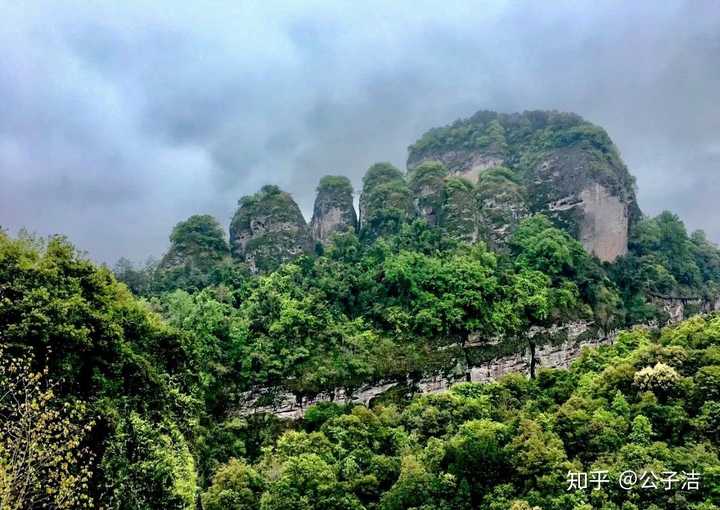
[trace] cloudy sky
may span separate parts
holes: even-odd
[[[123,255],[138,260],[163,254],[172,225],[194,213],[211,213],[227,226],[239,198],[271,182],[291,192],[309,217],[318,178],[329,173],[349,175],[357,187],[367,166],[384,159],[404,168],[407,147],[425,130],[485,108],[507,112],[534,109],[572,110],[607,129],[638,181],[640,205],[647,214],[669,209],[679,213],[691,229],[704,228],[712,239],[720,242],[720,2],[704,1],[431,2],[270,1],[144,2],[23,2],[0,0],[0,225],[13,233],[22,226],[41,234],[63,233],[96,260],[112,263]]]

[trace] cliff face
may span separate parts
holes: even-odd
[[[239,207],[232,220],[230,227],[230,247],[234,257],[245,262],[252,272],[272,270],[279,265],[301,254],[312,250],[313,244],[310,230],[298,206],[289,194],[280,190],[277,186],[264,186],[261,191],[251,196],[243,197],[239,202]]]
[[[214,262],[221,260],[229,254],[229,248],[222,228],[215,218],[209,215],[194,215],[174,227],[170,237],[170,248],[159,263],[160,270],[170,270],[181,267],[203,270]]]
[[[526,202],[523,186],[517,173],[505,167],[497,166],[482,172],[476,185],[476,191],[479,210],[480,236],[493,248],[498,248],[504,245],[505,241],[523,219],[530,215]]]
[[[314,204],[313,215],[311,222],[311,228],[314,240],[325,244],[330,240],[333,234],[340,232],[355,232],[357,228],[357,216],[353,204],[353,188],[348,178],[343,176],[325,176],[321,180],[317,190],[317,196]]]
[[[580,240],[586,249],[603,260],[610,261],[626,253],[629,227],[640,215],[635,196],[634,182],[605,131],[585,121],[577,115],[554,112],[527,112],[520,114],[501,114],[483,111],[445,127],[430,130],[409,149],[408,168],[411,172],[428,161],[441,161],[452,174],[463,178],[478,186],[481,235],[492,244],[500,244],[522,218],[530,214],[540,212],[547,214],[558,225]]]
[[[360,228],[361,236],[365,238],[374,238],[381,235],[397,232],[401,224],[412,218],[414,214],[414,206],[409,188],[404,176],[398,169],[388,163],[379,163],[370,167],[363,179],[363,188],[360,198]]]
[[[637,216],[637,208],[632,182],[618,158],[614,157],[608,158],[592,149],[581,145],[567,148],[563,147],[544,152],[528,168],[526,183],[531,210],[545,213],[579,240],[587,250],[602,260],[611,261],[627,252],[628,234],[632,217]]]
[[[438,226],[440,222],[445,198],[445,182],[448,172],[444,165],[438,162],[425,162],[413,170],[409,176],[409,189],[412,194],[415,207],[415,211],[416,215],[424,219],[430,226]]]
[[[444,190],[445,194],[442,208],[441,225],[445,235],[463,241],[472,243],[477,241],[482,237],[480,231],[480,221],[477,198],[473,186],[464,179],[457,177],[449,177],[445,182]]]

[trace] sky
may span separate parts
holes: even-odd
[[[318,180],[325,174],[347,175],[358,189],[365,170],[376,161],[389,161],[404,169],[408,147],[426,130],[485,109],[507,112],[540,109],[570,110],[607,129],[638,182],[640,207],[649,215],[668,209],[680,215],[690,230],[704,229],[712,240],[720,242],[720,4],[716,0],[668,1],[427,2],[423,1],[174,1],[58,2],[0,0],[0,225],[13,234],[23,227],[40,235],[63,234],[95,260],[112,264],[122,255],[136,261],[163,255],[173,225],[193,214],[209,213],[227,227],[240,198],[271,182],[292,193],[309,221]]]

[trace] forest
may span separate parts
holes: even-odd
[[[512,121],[480,116],[481,128],[432,131],[411,148],[418,157],[407,176],[387,162],[372,166],[364,178],[359,222],[349,213],[345,228],[319,240],[305,229],[298,207],[275,185],[240,200],[229,237],[215,218],[198,214],[176,224],[163,260],[138,266],[122,258],[113,269],[94,263],[64,238],[0,232],[0,510],[56,508],[259,510],[556,510],[712,510],[720,503],[720,316],[711,312],[720,294],[720,250],[700,232],[688,233],[682,221],[669,211],[652,218],[631,210],[627,252],[609,262],[587,251],[566,219],[528,207],[506,234],[483,235],[480,227],[508,221],[507,211],[487,205],[490,198],[510,194],[513,200],[528,200],[528,172],[547,151],[583,150],[607,164],[593,175],[608,186],[633,186],[606,134],[563,116],[514,138]],[[585,350],[569,369],[535,366],[489,383],[472,382],[471,367],[506,354],[535,349],[554,340],[538,333],[575,319],[594,325],[591,333],[616,338],[612,345]],[[369,404],[325,401],[306,408],[301,419],[291,420],[249,408],[247,396],[254,394],[253,406],[273,406],[287,392],[300,401],[341,390],[348,396],[368,384],[398,383]],[[421,161],[429,152],[461,147],[447,138],[471,137],[467,150],[483,149],[506,159],[504,165],[483,172],[475,184],[451,174],[451,163]],[[335,176],[323,178],[317,191],[331,193],[315,210],[353,201],[348,179]],[[605,473],[609,481],[599,489],[569,485],[570,473]],[[423,395],[417,384],[430,374],[457,382],[448,391]],[[686,299],[681,322],[673,324],[662,299]],[[467,200],[490,213],[482,221],[467,215]],[[633,470],[640,479],[628,489],[617,485],[624,472]],[[265,228],[248,241],[246,233],[262,221]],[[287,229],[271,230],[269,217]]]

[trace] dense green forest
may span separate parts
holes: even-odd
[[[627,253],[610,262],[592,256],[558,218],[529,210],[502,239],[468,235],[478,228],[474,207],[494,196],[526,201],[526,184],[518,170],[535,152],[516,152],[517,144],[531,144],[534,151],[580,144],[624,170],[604,133],[563,115],[536,133],[499,137],[513,125],[482,117],[482,131],[457,126],[425,136],[410,151],[446,149],[447,137],[472,136],[470,147],[511,155],[505,164],[482,173],[477,183],[469,183],[438,162],[420,162],[407,176],[387,162],[371,166],[363,182],[359,227],[353,213],[344,215],[349,226],[316,243],[291,197],[273,185],[241,200],[228,237],[214,217],[199,214],[177,224],[163,259],[138,268],[123,258],[113,270],[93,263],[62,237],[0,236],[0,510],[41,508],[335,510],[576,509],[715,509],[720,503],[720,317],[708,313],[720,295],[720,250],[700,232],[690,234],[675,214],[631,218]],[[569,370],[530,366],[529,374],[512,374],[489,384],[468,383],[472,366],[557,340],[541,333],[572,320],[593,325],[588,334],[603,337],[623,328],[613,345],[585,351]],[[365,385],[399,383],[367,405],[325,402],[307,408],[301,420],[285,420],[247,408],[250,394],[254,406],[272,406],[289,392],[299,401],[342,390],[348,396]],[[679,481],[671,488],[617,487],[621,472],[676,473]],[[318,191],[333,193],[315,211],[352,206],[352,188],[346,178],[327,177]],[[567,473],[607,471],[610,482],[599,490],[568,488]],[[445,393],[420,395],[417,383],[432,374],[458,383]],[[685,300],[686,322],[662,328],[670,319],[664,304],[670,298]],[[696,472],[701,477],[697,490],[688,485]],[[315,218],[316,233],[328,227]],[[273,220],[286,230],[271,230]]]
[[[677,282],[708,292],[716,285],[718,253],[701,235],[688,236],[675,216],[667,214],[640,223],[629,256],[605,267],[588,256],[575,241],[540,216],[529,219],[513,235],[508,253],[492,253],[482,246],[450,242],[420,222],[405,224],[398,234],[365,244],[352,234],[340,235],[320,256],[303,257],[270,273],[254,276],[223,257],[202,257],[203,268],[123,272],[121,276],[145,298],[136,297],[105,268],[90,263],[62,238],[0,237],[0,315],[5,373],[40,379],[31,405],[16,411],[36,426],[25,436],[3,435],[1,488],[8,508],[31,508],[18,502],[14,477],[30,472],[24,495],[57,502],[58,508],[75,508],[80,501],[117,508],[307,508],[526,508],[619,508],[623,500],[636,504],[622,508],[710,508],[720,495],[717,476],[720,403],[719,321],[712,317],[695,319],[659,335],[642,329],[626,334],[613,347],[586,353],[571,371],[542,370],[532,379],[513,375],[491,385],[459,384],[450,393],[406,399],[403,394],[387,395],[370,410],[362,406],[322,404],[308,410],[304,419],[292,424],[267,415],[239,415],[234,408],[241,394],[254,386],[285,388],[301,396],[344,386],[349,392],[367,382],[465,369],[473,356],[488,356],[502,348],[514,349],[527,329],[573,315],[594,317],[610,328],[641,318],[663,318],[641,295]],[[655,468],[703,471],[703,490],[691,493],[633,491],[565,492],[564,477],[568,470]],[[173,248],[212,250],[221,235],[206,219],[196,218],[173,231]],[[501,346],[464,347],[469,332],[508,338]],[[16,467],[10,457],[23,440],[33,444],[38,458]],[[46,420],[72,436],[75,442],[56,444],[57,436],[46,432]],[[4,392],[20,386],[3,377]]]

